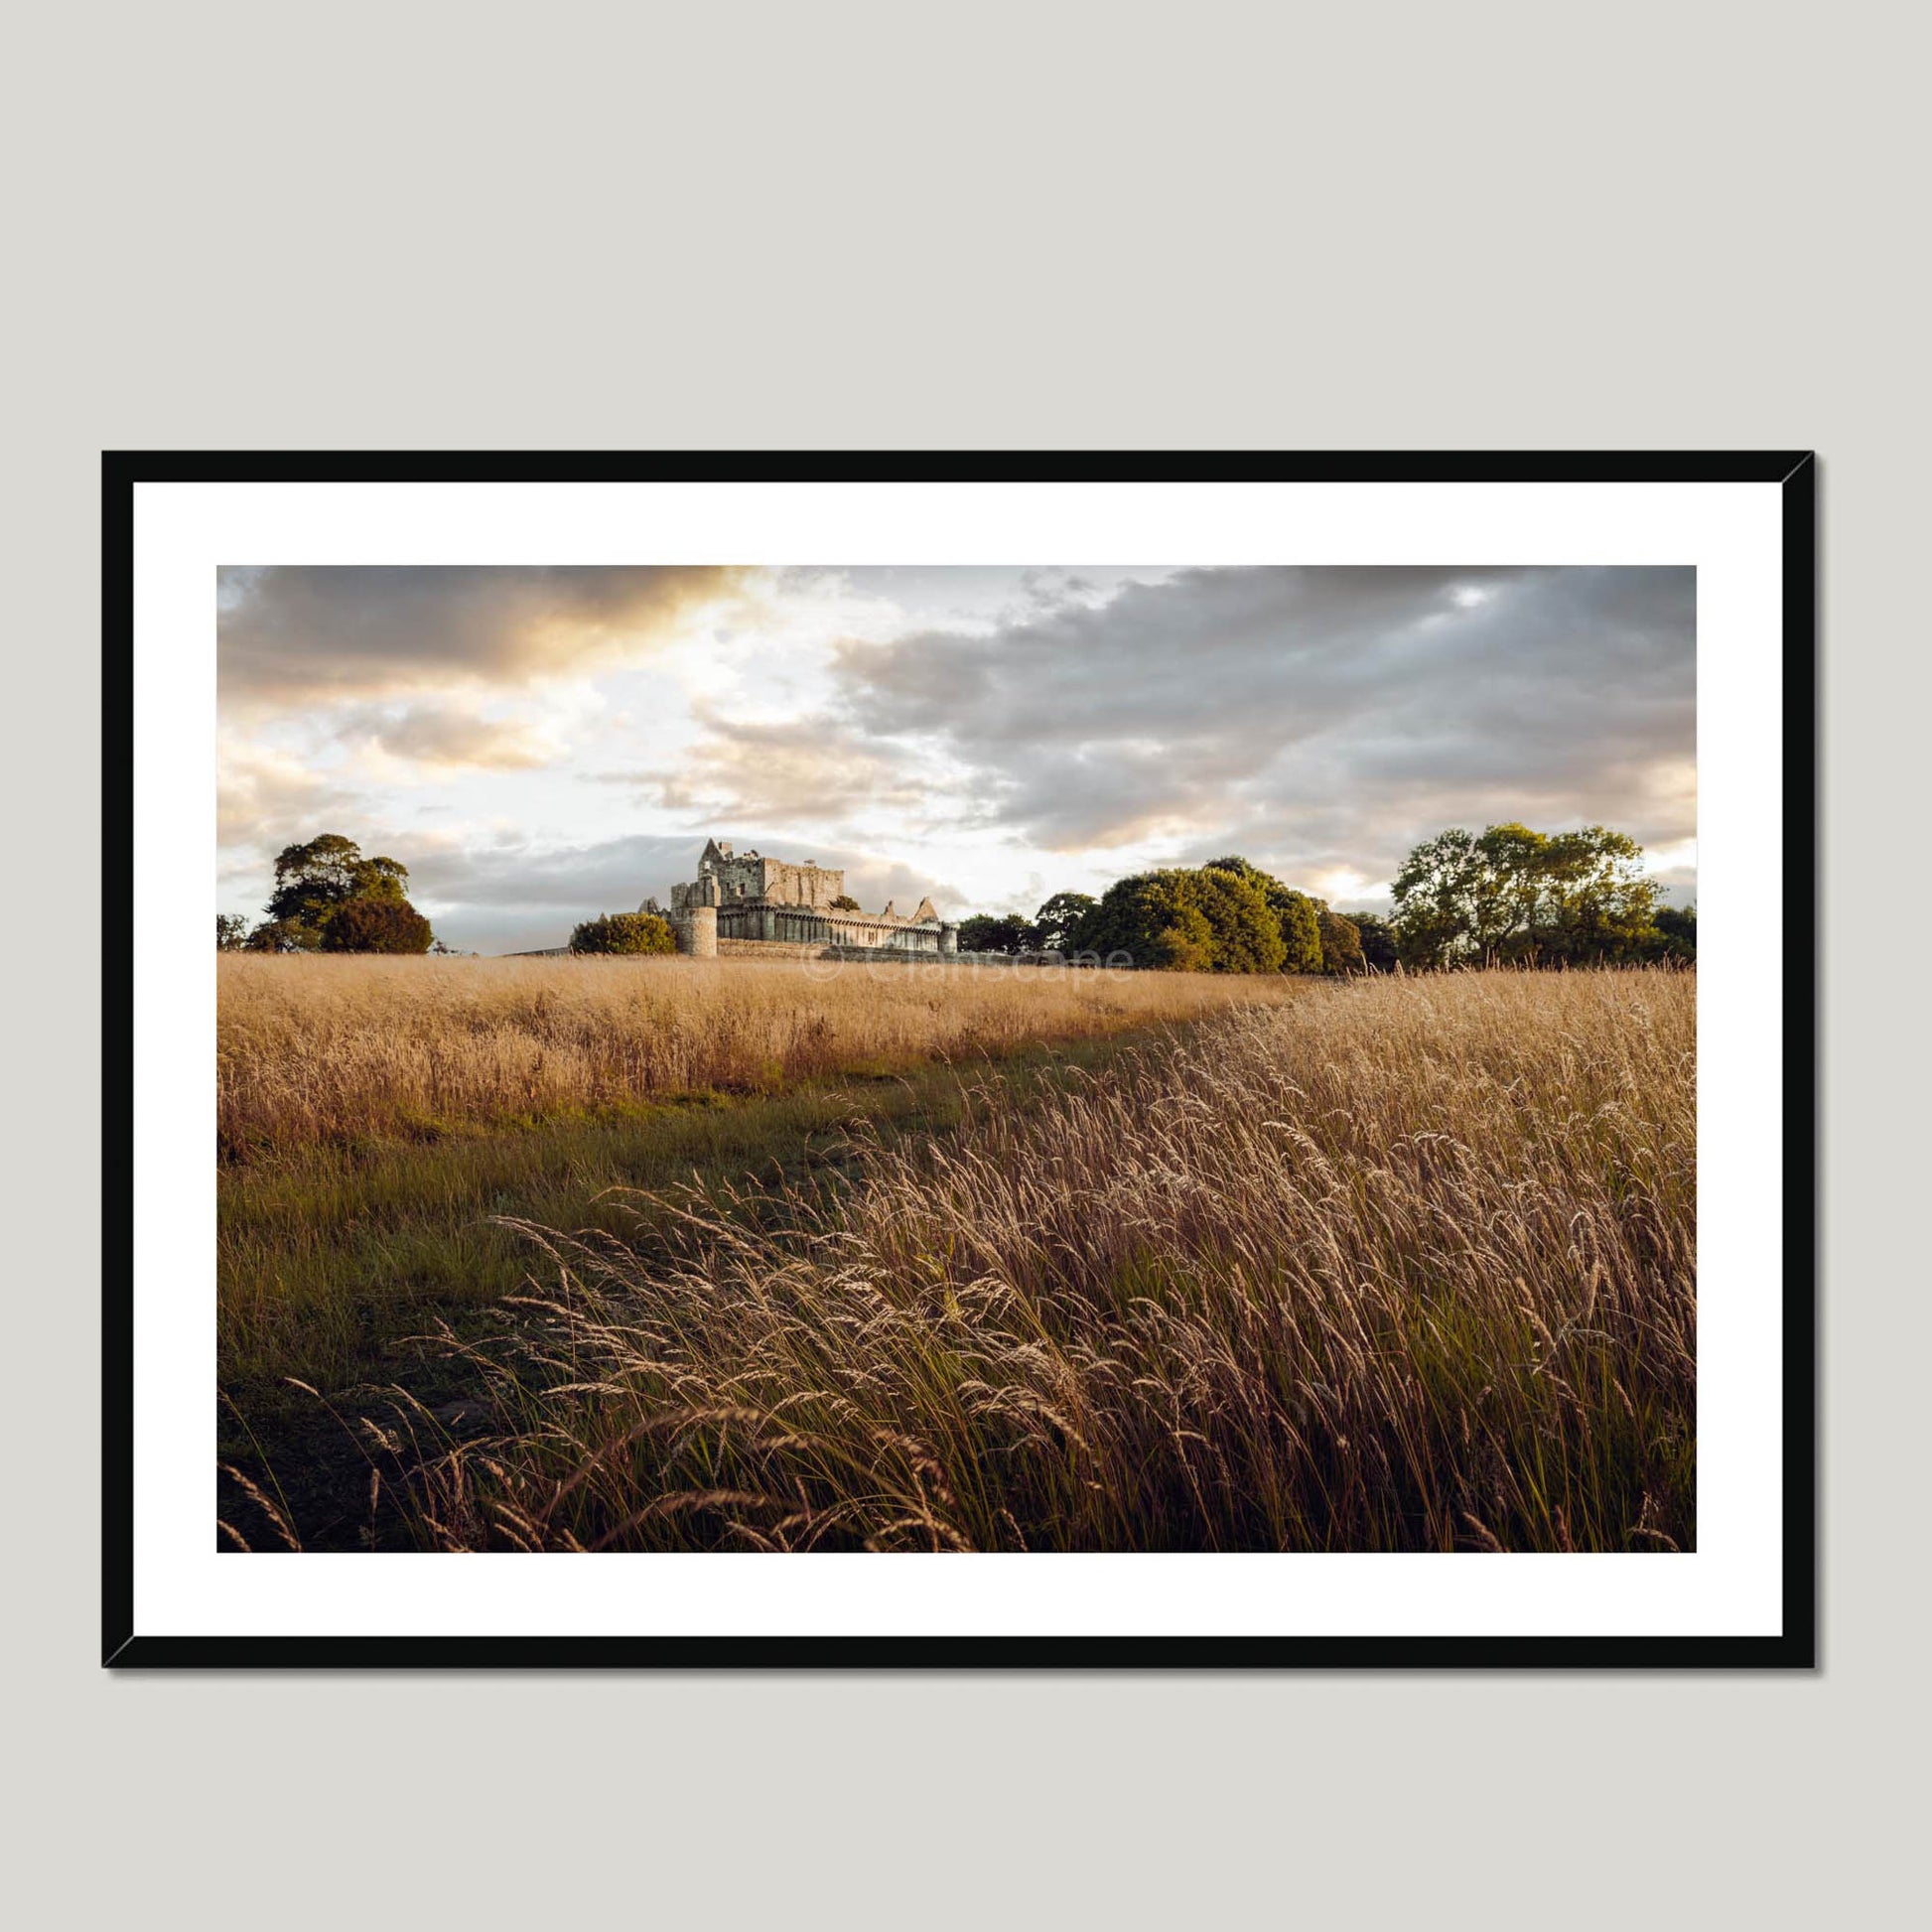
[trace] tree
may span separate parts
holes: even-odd
[[[252,952],[278,954],[317,950],[320,945],[320,931],[291,920],[269,920],[256,925],[244,943],[244,949]]]
[[[858,912],[862,909],[858,900],[849,895],[841,894],[830,901],[830,909],[841,911]]]
[[[1371,971],[1386,972],[1394,970],[1400,961],[1395,934],[1387,920],[1373,913],[1348,914],[1350,921],[1356,928],[1365,967]]]
[[[1274,903],[1285,946],[1284,971],[1296,973],[1319,973],[1322,969],[1321,942],[1317,901],[1308,895],[1284,887]]]
[[[1537,922],[1531,933],[1535,950],[1546,958],[1574,963],[1628,962],[1643,958],[1655,948],[1657,885],[1642,872],[1642,848],[1629,837],[1598,825],[1549,838],[1541,858]]]
[[[1697,954],[1697,907],[1680,908],[1666,905],[1657,908],[1654,914],[1654,926],[1657,937],[1652,954],[1655,958],[1694,962]]]
[[[1655,885],[1642,872],[1642,848],[1627,836],[1597,825],[1552,836],[1510,822],[1489,827],[1478,837],[1453,827],[1415,847],[1394,883],[1393,926],[1403,961],[1414,966],[1439,967],[1488,963],[1583,964],[1638,960],[1655,947]]]
[[[250,936],[250,949],[270,951],[312,950],[322,945],[324,932],[337,908],[358,899],[406,906],[407,868],[387,857],[363,858],[357,844],[340,835],[327,834],[282,850],[275,863],[275,890],[266,907],[267,927]]]
[[[1352,919],[1332,912],[1324,901],[1315,901],[1323,971],[1330,975],[1361,973],[1365,962],[1359,929]]]
[[[642,955],[672,954],[676,949],[675,935],[667,921],[657,915],[644,913],[606,914],[577,925],[571,934],[570,951],[574,954]]]
[[[245,942],[248,926],[246,918],[240,915],[217,913],[217,951],[241,950]]]
[[[1181,971],[1210,971],[1215,955],[1214,931],[1201,907],[1191,873],[1170,870],[1128,877],[1111,886],[1075,930],[1076,950],[1109,961],[1122,955],[1136,968]]]
[[[1033,926],[1034,945],[1038,949],[1065,953],[1073,950],[1073,939],[1082,921],[1093,909],[1097,902],[1092,896],[1078,893],[1064,892],[1052,896],[1038,908]]]
[[[337,953],[422,954],[428,952],[434,937],[429,921],[402,897],[360,897],[345,900],[328,915],[321,932],[321,950]]]
[[[1281,970],[1287,954],[1281,925],[1257,875],[1207,867],[1190,876],[1193,896],[1212,932],[1212,971],[1244,973],[1273,973]]]
[[[1322,971],[1320,939],[1316,901],[1262,871],[1240,855],[1230,855],[1210,862],[1205,870],[1237,874],[1257,883],[1276,919],[1284,949],[1281,971],[1314,973]]]
[[[1009,912],[1003,915],[973,915],[959,922],[958,946],[961,951],[1014,955],[1033,949],[1033,930],[1029,921],[1019,912]]]
[[[1475,882],[1479,864],[1473,836],[1461,828],[1450,828],[1414,848],[1394,881],[1392,925],[1404,964],[1428,968],[1456,963],[1467,954],[1477,922]]]

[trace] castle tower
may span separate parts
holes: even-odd
[[[718,957],[717,909],[709,903],[689,906],[677,929],[680,950],[693,957],[714,959]]]

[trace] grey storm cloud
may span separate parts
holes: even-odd
[[[1194,829],[1210,852],[1236,838],[1294,868],[1342,865],[1385,878],[1411,842],[1449,822],[1521,817],[1550,824],[1603,818],[1650,844],[1694,835],[1695,573],[1689,568],[1268,567],[1181,572],[1160,584],[1128,586],[1098,608],[1071,603],[1021,617],[982,635],[937,630],[840,649],[842,710],[864,733],[923,737],[979,773],[1001,823],[1039,846],[1069,852]]]
[[[253,698],[274,702],[382,695],[465,678],[483,684],[521,684],[537,676],[570,671],[650,635],[691,607],[732,593],[745,573],[724,567],[361,566],[235,566],[221,571],[218,588],[219,674],[223,701]]]

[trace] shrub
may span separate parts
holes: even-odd
[[[405,899],[380,897],[361,897],[345,900],[329,914],[322,928],[321,950],[340,953],[420,954],[428,952],[434,937],[430,922]]]
[[[570,951],[579,954],[638,955],[672,954],[676,949],[675,937],[668,922],[657,915],[644,913],[606,914],[575,926],[571,936]]]

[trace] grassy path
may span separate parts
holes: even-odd
[[[219,1455],[283,1500],[309,1547],[329,1547],[341,1525],[363,1520],[369,1462],[353,1439],[358,1417],[377,1405],[355,1391],[398,1382],[431,1408],[447,1408],[467,1395],[458,1364],[428,1359],[409,1342],[440,1320],[475,1336],[501,1327],[500,1298],[516,1293],[542,1259],[527,1241],[492,1218],[503,1215],[569,1229],[597,1228],[648,1244],[653,1210],[636,1196],[695,1184],[753,1217],[787,1188],[817,1191],[844,1185],[850,1134],[857,1128],[890,1137],[949,1132],[965,1117],[973,1091],[997,1084],[1004,1105],[1026,1105],[1173,1030],[1163,1027],[1024,1048],[1000,1060],[842,1076],[759,1097],[697,1096],[615,1120],[566,1120],[423,1142],[300,1150],[221,1172],[219,1195]],[[246,1518],[252,1512],[224,1480],[223,1510]],[[324,1392],[332,1407],[289,1385],[293,1378]],[[247,1533],[255,1540],[263,1519],[254,1511]]]

